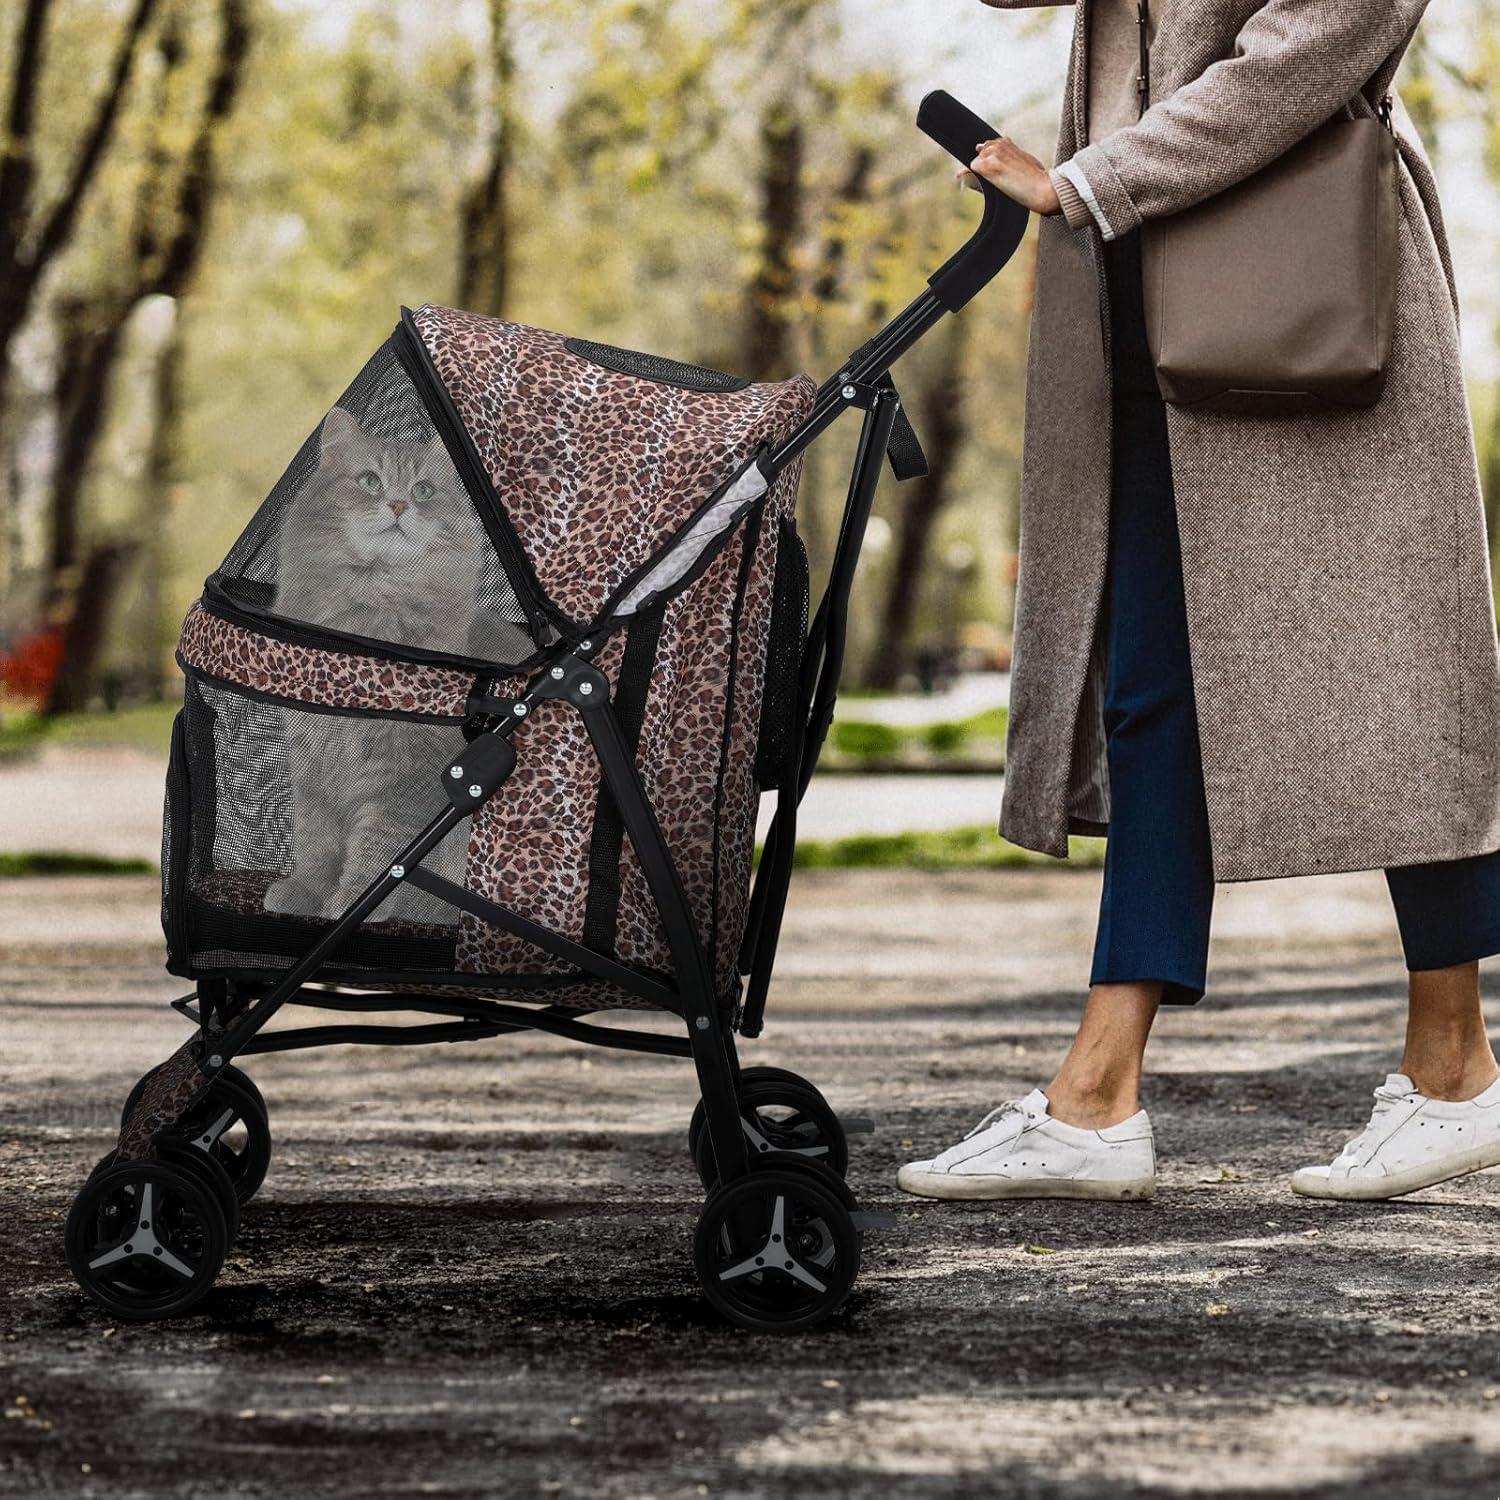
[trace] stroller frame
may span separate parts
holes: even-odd
[[[957,312],[1010,260],[1027,227],[1027,212],[984,184],[984,219],[971,240],[934,275],[921,295],[851,356],[819,389],[811,412],[759,465],[768,484],[849,409],[861,411],[862,422],[833,559],[802,655],[792,772],[778,790],[776,812],[755,878],[739,969],[750,978],[746,996],[731,1014],[722,1008],[689,902],[610,693],[610,681],[592,660],[603,640],[565,638],[541,657],[519,700],[481,702],[476,734],[441,774],[449,804],[391,858],[388,866],[282,975],[263,989],[220,977],[199,979],[196,993],[173,1003],[200,1031],[177,1055],[192,1058],[188,1090],[151,1112],[139,1153],[121,1148],[115,1172],[148,1155],[186,1113],[187,1091],[197,1097],[223,1072],[240,1056],[350,1043],[405,1045],[476,1040],[534,1030],[596,1045],[693,1060],[701,1096],[701,1119],[723,1203],[712,1233],[766,1239],[764,1222],[743,1190],[748,1178],[770,1168],[803,1184],[800,1199],[826,1217],[842,1211],[855,1241],[878,1217],[860,1213],[848,1188],[809,1178],[807,1152],[772,1151],[742,1113],[743,1077],[734,1034],[759,1035],[790,877],[798,804],[813,774],[832,718],[845,653],[850,594],[886,454],[899,472],[922,473],[921,458],[889,369],[949,312]],[[563,701],[578,712],[667,936],[676,982],[643,973],[444,878],[424,864],[446,836],[494,794],[517,762],[513,737],[538,704]],[[404,882],[683,1019],[683,1034],[591,1024],[566,1007],[526,1006],[480,997],[312,988],[320,981],[352,987],[357,981],[329,973],[340,947]],[[853,1272],[810,1302],[806,1292],[785,1317],[763,1297],[749,1308],[705,1285],[713,1302],[743,1326],[783,1329],[808,1326],[834,1311]],[[924,99],[917,124],[965,164],[994,129],[944,93]],[[266,1032],[267,1022],[288,1005],[334,1011],[416,1013],[441,1019],[420,1025],[323,1024]],[[784,1072],[807,1092],[813,1086]]]

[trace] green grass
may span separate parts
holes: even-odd
[[[0,852],[0,879],[31,876],[155,874],[158,868],[146,859],[118,859],[100,855],[45,850],[22,852]]]
[[[1000,838],[989,825],[976,825],[941,831],[857,836],[828,841],[799,841],[795,867],[802,869],[909,869],[935,871],[997,869],[1025,867],[1096,868],[1102,866],[1105,843],[1103,839],[1077,838],[1070,840],[1070,860],[1064,862],[1028,851]]]
[[[963,719],[908,726],[849,717],[836,718],[830,733],[830,746],[836,757],[848,760],[897,760],[913,756],[928,759],[979,757],[997,760],[1002,759],[1008,723],[1008,710],[998,706]]]
[[[48,718],[38,715],[11,715],[0,718],[0,759],[29,751],[45,743],[94,747],[123,746],[165,758],[170,744],[171,726],[179,703],[142,704],[115,712],[97,712]]]

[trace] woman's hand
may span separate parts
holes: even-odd
[[[1048,169],[1042,162],[1006,138],[1002,137],[980,143],[970,167],[957,173],[960,182],[979,191],[981,177],[1030,211],[1044,215],[1053,215],[1061,212],[1061,206]]]

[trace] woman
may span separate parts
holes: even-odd
[[[1483,512],[1462,375],[1450,261],[1431,171],[1399,100],[1392,105],[1401,161],[1396,323],[1386,390],[1371,409],[1282,419],[1204,413],[1162,404],[1145,340],[1138,239],[1141,222],[1183,210],[1252,175],[1343,108],[1374,115],[1427,3],[1423,0],[1080,0],[1055,170],[1003,139],[979,144],[972,170],[1043,217],[1032,337],[1009,769],[1000,831],[1022,845],[1064,856],[1070,831],[1110,834],[1090,993],[1072,1049],[1049,1087],[1001,1106],[955,1147],[900,1171],[906,1190],[937,1198],[1150,1197],[1156,1178],[1150,1122],[1138,1099],[1143,1053],[1158,1007],[1202,997],[1214,882],[1374,868],[1386,870],[1410,976],[1405,1057],[1379,1088],[1371,1122],[1332,1163],[1298,1171],[1293,1190],[1316,1197],[1385,1199],[1500,1161],[1500,1076],[1481,1013],[1477,960],[1500,950],[1500,681]],[[1046,0],[986,0],[1007,8]]]

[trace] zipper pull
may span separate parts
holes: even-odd
[[[1392,118],[1393,110],[1393,99],[1390,93],[1386,93],[1380,101],[1377,110],[1377,117],[1387,130],[1394,133]]]

